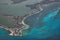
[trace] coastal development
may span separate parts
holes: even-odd
[[[15,27],[8,27],[4,25],[0,24],[0,28],[2,28],[8,31],[10,31],[10,34],[8,35],[15,36],[22,36],[22,30],[28,29],[27,24],[26,25],[23,21],[24,19],[27,15],[24,16],[20,18],[19,16],[12,16],[6,15],[2,15],[0,16],[4,16],[12,19],[12,23],[13,23],[17,26]]]
[[[31,7],[29,8],[33,11],[32,12],[31,14],[27,14],[21,17],[17,16],[10,15],[4,14],[0,14],[0,16],[3,16],[11,19],[12,20],[12,24],[13,22],[15,26],[16,24],[16,27],[10,27],[0,24],[0,28],[2,28],[6,30],[12,32],[8,35],[13,36],[23,36],[23,35],[22,31],[28,29],[29,29],[29,25],[25,24],[24,21],[26,18],[31,16],[40,12],[45,12],[43,11],[47,9],[46,8],[53,4],[57,4],[55,5],[59,4],[60,6],[59,2],[60,2],[59,0],[44,0],[46,1],[42,1],[39,3],[34,4],[30,5],[26,5],[26,7]],[[51,3],[52,3],[52,4],[51,5]],[[44,14],[43,13],[43,15],[44,15]]]

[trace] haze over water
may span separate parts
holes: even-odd
[[[19,37],[17,36],[17,37],[16,36],[8,36],[8,33],[10,33],[7,31],[3,29],[0,30],[0,40],[60,40],[59,36],[60,37],[60,15],[58,14],[60,9],[58,8],[57,10],[54,10],[55,11],[51,10],[51,12],[49,12],[50,10],[49,11],[46,11],[48,14],[45,16],[42,14],[42,16],[40,16],[40,13],[37,14],[30,17],[26,18],[25,23],[28,24],[31,27],[30,30],[28,29],[28,31],[26,29],[24,33],[26,33],[27,34],[21,37]],[[12,14],[12,15],[21,16],[27,14],[27,12],[30,13],[31,10],[29,8],[27,8],[24,6],[25,5],[25,2],[20,4],[12,4],[11,6],[10,1],[8,1],[9,2],[9,5],[2,5],[2,6],[0,6],[0,13],[3,13],[3,14]],[[6,19],[3,18],[4,20],[0,20],[1,22],[0,23],[2,22],[5,23],[6,20],[6,23],[7,23]],[[54,19],[55,16],[58,18]],[[2,1],[0,0],[0,2],[4,1],[4,0],[2,0]],[[26,4],[29,3],[28,1]],[[43,24],[43,22],[46,22]],[[5,2],[7,2],[7,0]],[[57,17],[56,15],[58,15]],[[31,1],[33,1],[31,0]],[[34,1],[32,3],[33,3]],[[0,19],[2,19],[0,18]],[[37,19],[37,18],[39,18]],[[36,1],[35,1],[36,2]],[[21,6],[20,5],[21,5]],[[8,20],[8,19],[7,20]],[[4,21],[4,22],[3,21]],[[9,22],[8,22],[9,23]],[[41,23],[42,23],[42,24]],[[43,24],[43,25],[42,25]]]

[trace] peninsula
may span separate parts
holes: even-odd
[[[40,12],[44,12],[42,11],[46,10],[47,6],[48,8],[49,6],[54,4],[55,5],[59,4],[58,7],[60,4],[60,0],[44,0],[46,1],[42,1],[39,3],[34,4],[30,5],[26,5],[26,7],[30,7],[31,8],[33,13],[29,14],[27,14],[21,17],[17,16],[10,15],[4,14],[0,14],[0,16],[3,16],[11,19],[12,20],[12,24],[13,23],[17,26],[15,27],[10,27],[0,24],[0,28],[2,28],[11,32],[10,33],[9,35],[12,36],[23,36],[22,30],[24,30],[29,29],[29,25],[25,24],[24,21],[26,18],[31,16],[32,15],[36,14]],[[35,12],[34,13],[34,11],[35,11]],[[38,12],[37,13],[37,11],[38,11]],[[43,15],[44,15],[44,14],[43,13]]]

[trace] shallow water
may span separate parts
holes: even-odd
[[[60,35],[59,29],[60,31],[60,24],[59,26],[60,22],[60,18],[54,19],[55,16],[60,14],[58,14],[59,11],[59,7],[57,10],[53,11],[52,11],[46,15],[42,18],[40,17],[43,17],[38,14],[34,15],[30,17],[27,17],[26,21],[25,19],[25,23],[29,25],[31,28],[29,29],[31,29],[29,33],[26,33],[30,36],[42,38],[45,38],[50,37],[56,35]],[[39,17],[38,19],[36,18]],[[43,13],[42,15],[44,15]]]
[[[54,16],[58,15],[59,9],[56,10],[49,13],[48,13],[49,17],[47,15],[45,17],[43,17],[43,19],[40,21],[41,18],[39,17],[39,20],[36,19],[38,16],[37,16],[38,14],[37,15],[33,15],[33,17],[32,16],[28,18],[28,19],[26,19],[26,24],[29,24],[30,27],[32,27],[31,30],[29,32],[25,31],[27,33],[25,36],[22,36],[22,37],[16,37],[14,36],[12,37],[12,36],[8,36],[8,31],[6,31],[3,29],[0,30],[0,40],[53,40],[56,39],[59,40],[59,37],[60,37],[59,35],[60,35],[60,31],[59,30],[60,30],[60,18],[54,19]],[[45,24],[43,24],[41,27],[40,25],[42,22],[45,22]],[[52,16],[52,17],[51,14],[57,14]],[[44,21],[45,18],[47,18],[46,21]],[[29,19],[29,22],[28,22],[28,19]],[[49,19],[49,21],[47,19]],[[33,19],[33,18],[35,18]],[[60,15],[59,15],[60,16]],[[31,19],[31,20],[30,20]],[[40,22],[41,22],[41,23]],[[29,30],[29,29],[28,29]]]
[[[39,14],[33,15],[34,16],[28,17],[25,21],[26,24],[28,24],[30,26],[30,29],[28,29],[28,31],[26,29],[24,33],[26,33],[27,34],[21,37],[15,37],[15,36],[8,36],[8,31],[5,30],[3,29],[0,30],[0,40],[60,40],[59,36],[60,37],[60,15],[58,15],[59,8],[56,10],[53,11],[51,10],[51,12],[48,12],[46,11],[48,14],[45,13],[41,15],[40,15],[41,13],[38,13]],[[6,7],[7,9],[5,10],[5,8],[4,9],[2,9],[4,7],[0,8],[0,9],[2,9],[2,10],[0,10],[1,11],[1,13],[9,13],[9,12],[12,12],[13,10],[12,9],[10,9],[11,7]],[[20,9],[17,7],[16,9],[17,9],[19,15],[20,12],[18,10]],[[5,19],[1,21],[6,22],[6,20],[8,20],[8,19]],[[54,19],[55,16],[58,15],[58,17],[56,19]],[[13,15],[15,13],[16,10],[14,10]],[[8,10],[8,8],[9,8],[10,10]],[[14,7],[13,9],[15,9]],[[4,10],[4,12],[2,10]],[[8,12],[6,12],[8,10]],[[17,13],[15,14],[16,15]],[[17,8],[18,8],[18,9]],[[11,13],[12,14],[12,13]],[[22,14],[23,15],[23,14]],[[4,21],[5,20],[5,21]]]

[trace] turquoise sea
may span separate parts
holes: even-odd
[[[24,35],[25,36],[19,37],[19,36],[8,36],[8,34],[9,32],[3,29],[0,30],[0,40],[60,40],[60,8],[59,7],[58,8],[55,6],[51,8],[48,9],[48,8],[46,10],[43,10],[43,12],[40,13],[37,13],[38,14],[32,15],[32,16],[26,18],[24,22],[29,25],[30,28],[29,29],[25,30],[25,32],[24,33],[26,33],[26,35]],[[54,8],[55,7],[55,8]]]
[[[31,28],[25,31],[26,33],[27,34],[21,37],[19,37],[15,36],[17,37],[13,36],[8,36],[8,34],[9,32],[3,29],[0,30],[0,40],[60,40],[59,36],[60,38],[60,9],[59,8],[57,9],[53,11],[53,9],[50,13],[49,11],[48,14],[43,14],[43,12],[41,16],[41,13],[35,14],[37,15],[32,15],[32,16],[27,18],[25,21],[25,23],[29,25],[30,27]]]
[[[36,39],[37,38],[42,40],[60,40],[60,37],[59,39],[60,36],[58,36],[56,35],[60,35],[60,30],[59,32],[60,28],[60,8],[58,7],[59,8],[55,7],[57,8],[52,7],[54,8],[49,8],[53,10],[48,10],[48,7],[45,12],[40,13],[30,16],[32,17],[27,17],[27,20],[26,18],[25,23],[29,25],[30,27],[31,28],[27,30],[31,31],[27,33],[28,36]],[[47,11],[49,12],[46,12]],[[44,13],[46,14],[43,14]],[[42,14],[42,15],[41,16],[41,14]],[[48,39],[45,39],[46,38]],[[50,38],[51,38],[52,39],[50,39]]]

